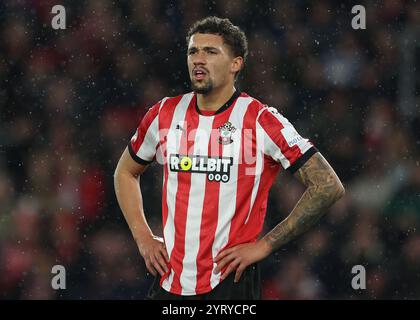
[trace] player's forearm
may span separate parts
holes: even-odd
[[[152,236],[152,232],[147,222],[144,214],[142,197],[138,179],[139,179],[127,172],[119,172],[117,171],[114,176],[114,184],[117,200],[135,240],[139,243],[143,237]]]
[[[299,179],[308,187],[288,217],[269,232],[264,238],[270,246],[273,252],[279,248],[308,230],[312,226],[323,216],[331,205],[344,195],[344,188],[334,171],[320,154],[316,153],[296,174],[297,178]]]
[[[302,196],[295,207],[287,218],[270,231],[264,238],[269,244],[273,252],[274,251],[305,232],[319,220],[326,211],[338,198],[338,192],[329,192],[325,190],[313,190],[316,188],[308,188]]]

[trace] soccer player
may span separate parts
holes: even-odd
[[[148,297],[152,299],[260,299],[260,283],[258,262],[314,225],[327,209],[344,194],[344,188],[331,166],[309,140],[300,136],[291,123],[274,108],[267,106],[245,93],[235,89],[235,79],[243,67],[247,56],[247,41],[244,33],[227,19],[208,17],[192,25],[187,37],[187,60],[192,92],[175,97],[166,97],[151,107],[143,118],[118,163],[114,177],[117,199],[148,270],[156,276]],[[262,237],[258,237],[263,227],[269,190],[280,168],[288,170],[306,186],[306,190],[288,217]],[[163,164],[162,217],[164,239],[155,236],[149,227],[143,209],[139,178],[150,163],[155,160]]]

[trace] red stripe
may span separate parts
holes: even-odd
[[[163,164],[164,173],[164,177],[162,192],[162,230],[164,230],[166,223],[168,215],[167,192],[168,168],[166,162],[166,140],[165,140],[173,118],[175,109],[179,103],[183,96],[182,95],[176,97],[167,99],[163,105],[160,112],[159,123],[159,135],[161,149],[160,151],[164,160],[164,166]]]
[[[178,172],[178,185],[176,197],[174,222],[175,228],[175,232],[174,247],[170,259],[170,263],[174,271],[173,281],[171,287],[171,292],[180,295],[182,292],[180,281],[180,277],[183,267],[183,261],[185,254],[185,242],[186,226],[189,197],[189,193],[191,185],[191,173],[183,172]],[[181,140],[179,154],[188,154],[188,151],[193,149],[196,130],[198,126],[198,114],[194,108],[195,104],[195,96],[191,101],[186,114],[184,127],[186,130],[186,134],[183,134]]]
[[[261,126],[269,136],[272,140],[280,149],[282,153],[288,160],[291,166],[297,159],[299,159],[302,154],[300,148],[296,145],[290,147],[281,132],[284,126],[278,118],[277,118],[267,110],[266,110],[261,113],[258,121]]]
[[[197,257],[197,269],[196,292],[207,292],[212,290],[210,282],[213,266],[212,247],[214,242],[218,219],[220,182],[212,182],[207,180],[206,182],[201,224],[200,229],[200,245]],[[217,129],[229,120],[230,115],[235,105],[223,112],[217,115],[213,121],[212,132],[208,148],[208,156],[218,156],[222,155],[223,145],[219,143],[219,133]]]
[[[263,228],[265,216],[266,215],[267,203],[269,191],[281,167],[278,163],[273,164],[273,160],[268,157],[264,157],[263,169],[255,200],[246,225],[244,224],[234,239],[235,243],[233,245],[244,243],[255,242],[257,239]]]
[[[157,117],[159,112],[159,108],[161,101],[157,102],[154,106],[150,108],[141,120],[137,129],[137,136],[136,140],[130,142],[134,152],[137,153],[141,146],[143,142],[146,135],[147,131],[155,118]]]
[[[259,110],[257,101],[253,101],[248,108],[248,109],[244,116],[242,132],[242,138],[240,150],[240,154],[241,162],[238,166],[238,172],[237,179],[238,177],[236,196],[236,211],[231,223],[231,226],[229,236],[228,246],[233,246],[243,242],[243,237],[247,235],[243,229],[245,225],[245,221],[248,215],[251,203],[252,191],[255,179],[255,168],[256,162],[248,163],[243,161],[246,157],[246,153],[251,152],[251,156],[256,157],[256,118]],[[245,139],[245,129],[252,129],[252,150],[245,150],[245,147],[249,148],[249,146],[244,147]],[[255,226],[253,227],[257,228],[260,226]],[[254,239],[246,239],[249,241]]]

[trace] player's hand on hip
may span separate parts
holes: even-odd
[[[238,282],[243,272],[248,266],[265,258],[271,253],[271,249],[266,241],[262,239],[254,243],[243,244],[233,247],[227,249],[222,251],[216,256],[215,261],[218,264],[214,271],[215,274],[219,273],[223,268],[227,266],[226,270],[224,272],[221,276],[221,280],[225,279],[231,272],[235,271],[234,282]]]
[[[145,261],[146,266],[149,272],[156,276],[158,272],[162,276],[169,271],[168,267],[169,261],[169,257],[167,252],[166,247],[162,238],[154,236],[150,236],[139,241],[138,246],[141,254]]]

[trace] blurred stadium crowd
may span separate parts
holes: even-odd
[[[367,30],[351,29],[351,6],[332,1],[158,1],[152,0],[111,2],[102,0],[60,1],[67,11],[67,30],[51,29],[51,8],[57,1],[2,0],[0,7],[0,298],[5,299],[143,299],[152,281],[145,267],[116,202],[113,187],[114,169],[140,118],[153,103],[165,96],[174,96],[189,90],[185,45],[186,30],[196,20],[212,14],[228,17],[244,29],[248,37],[250,53],[247,65],[239,80],[239,89],[282,111],[303,136],[309,137],[332,164],[346,186],[347,193],[312,230],[262,262],[263,299],[420,299],[420,164],[420,124],[418,99],[411,113],[403,114],[400,109],[398,80],[400,76],[401,39],[407,31],[420,26],[420,3],[416,1],[392,0],[363,2],[367,13]],[[270,193],[265,232],[286,217],[304,189],[289,173],[281,173]],[[161,168],[154,163],[141,180],[146,213],[154,231],[160,235]],[[65,265],[67,272],[66,290],[52,290],[51,285],[51,267],[57,264]],[[367,289],[355,291],[351,288],[352,266],[361,264],[367,269]]]

